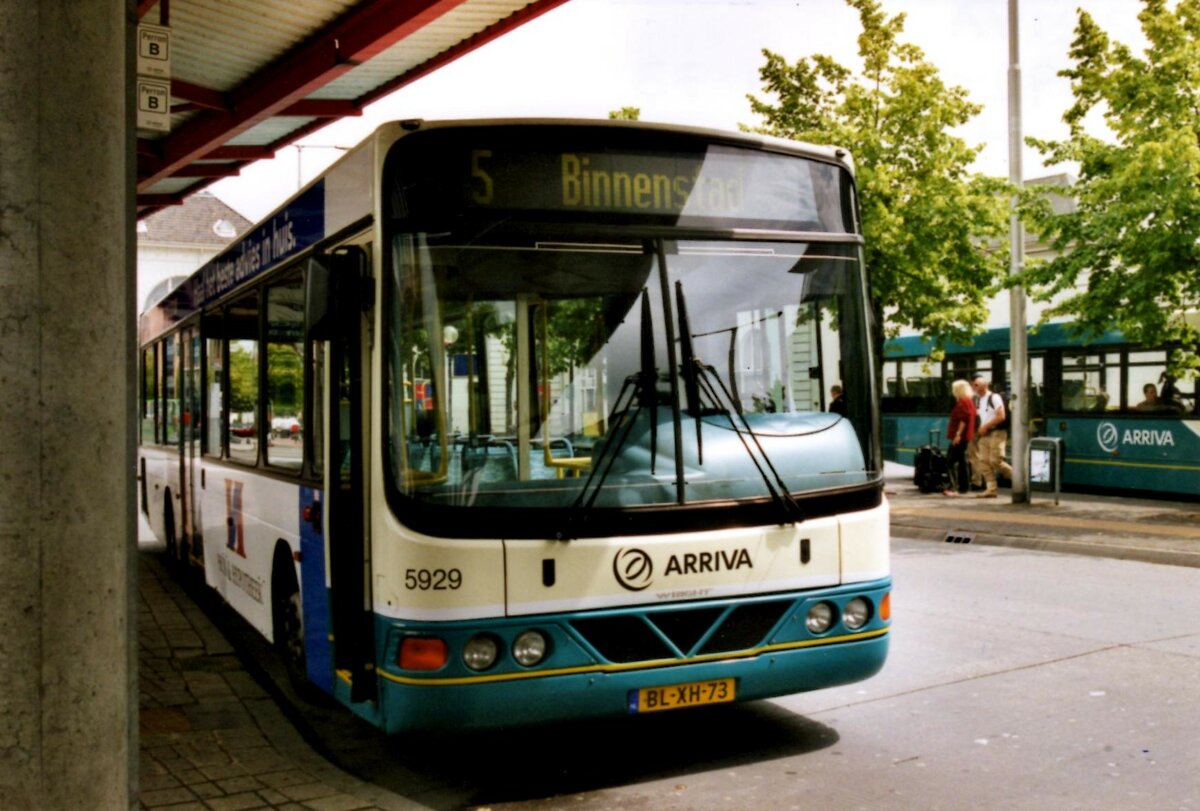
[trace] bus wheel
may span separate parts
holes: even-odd
[[[272,592],[272,609],[275,644],[284,663],[289,680],[294,688],[303,695],[307,684],[303,621],[299,589],[291,563],[286,557],[278,556],[275,568],[275,580]]]

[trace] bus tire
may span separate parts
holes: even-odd
[[[299,589],[292,561],[285,544],[281,544],[276,553],[272,576],[272,616],[275,646],[285,667],[288,679],[295,691],[303,697],[308,697],[311,684],[307,679],[302,608]]]

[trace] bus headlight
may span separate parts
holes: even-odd
[[[868,621],[871,615],[870,604],[863,598],[857,597],[847,602],[843,610],[843,622],[848,629],[853,630],[857,630],[863,627]]]
[[[816,634],[821,634],[827,632],[832,625],[834,617],[834,612],[833,608],[829,603],[823,602],[818,602],[811,606],[808,611],[806,619],[806,626],[809,632]]]
[[[469,668],[476,671],[486,670],[494,664],[498,655],[499,647],[495,638],[490,635],[480,634],[469,639],[463,648],[462,657],[464,664]]]
[[[513,644],[512,653],[515,660],[524,667],[531,667],[542,661],[546,654],[548,645],[545,637],[541,632],[534,630],[529,630],[518,635]]]

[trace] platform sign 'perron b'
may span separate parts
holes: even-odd
[[[138,25],[137,90],[137,128],[166,132],[170,131],[170,29],[164,26]]]

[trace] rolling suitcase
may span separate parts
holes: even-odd
[[[931,429],[930,434],[930,442],[917,450],[914,471],[914,483],[922,493],[940,493],[950,487],[950,481],[949,470],[946,457],[939,445],[938,440],[940,429]]]

